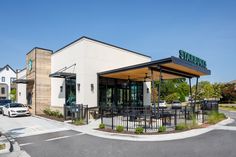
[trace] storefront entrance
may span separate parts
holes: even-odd
[[[65,89],[66,87],[65,91],[66,91],[65,95],[65,99],[66,103],[65,101],[66,106],[70,106],[74,104],[76,104],[76,79],[74,78],[66,78],[65,81]]]
[[[143,83],[141,82],[137,82],[129,80],[125,80],[106,78],[100,77],[99,80],[99,104],[100,106],[104,106],[111,107],[111,106],[122,107],[124,106],[141,107],[143,106]]]

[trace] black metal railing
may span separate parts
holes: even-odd
[[[75,104],[73,105],[69,105],[71,106],[64,105],[64,116],[65,120],[73,120],[71,121],[78,120],[84,120],[85,123],[88,124],[89,117],[88,116],[88,105],[79,104]]]
[[[203,123],[206,118],[207,114],[206,112],[202,110],[198,110],[193,113],[193,111],[192,107],[187,106],[178,108],[163,108],[155,109],[152,107],[149,106],[145,107],[100,107],[101,123],[105,124],[106,128],[110,128],[114,130],[115,130],[116,126],[123,126],[125,130],[129,131],[133,131],[138,127],[143,127],[145,132],[154,132],[158,130],[160,126],[173,127],[181,123],[187,124],[196,123]]]

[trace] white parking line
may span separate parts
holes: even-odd
[[[24,146],[34,144],[32,143],[26,143],[22,144],[19,144],[19,146]]]
[[[51,141],[62,139],[63,139],[75,136],[83,135],[85,133],[81,133],[77,134],[69,136],[64,136],[53,138],[52,138],[45,140],[46,142]]]

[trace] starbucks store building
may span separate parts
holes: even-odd
[[[210,70],[207,69],[205,61],[186,52],[181,50],[179,52],[179,57],[170,57],[158,60],[152,60],[151,57],[146,55],[87,37],[84,36],[54,52],[48,49],[36,47],[26,54],[26,68],[22,70],[17,70],[17,80],[14,82],[17,83],[17,102],[31,106],[32,110],[32,114],[43,114],[43,110],[47,108],[54,110],[58,110],[64,113],[64,105],[69,106],[75,104],[81,104],[88,105],[89,108],[95,108],[101,106],[126,106],[139,107],[151,105],[151,97],[154,96],[152,92],[154,88],[154,81],[159,80],[182,78],[187,78],[191,81],[192,78],[198,78],[205,75],[210,75]],[[156,93],[161,92],[160,88]]]

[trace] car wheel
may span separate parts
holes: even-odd
[[[8,112],[8,116],[11,117],[10,112]]]

